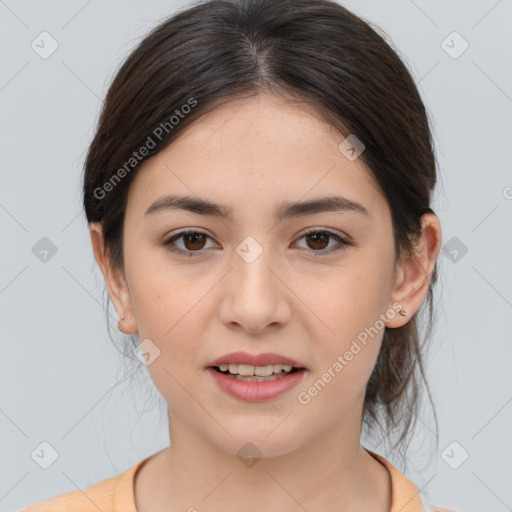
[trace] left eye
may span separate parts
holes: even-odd
[[[327,230],[309,230],[300,237],[299,240],[303,238],[308,238],[313,241],[313,247],[320,250],[313,250],[315,256],[322,256],[335,251],[343,249],[347,246],[353,245],[351,242],[343,238],[337,234]],[[332,239],[336,240],[338,242],[338,246],[327,250],[325,243],[327,240],[327,247]]]
[[[205,241],[211,237],[202,232],[193,230],[187,230],[176,234],[161,243],[171,252],[182,255],[195,256],[200,256],[203,252]],[[313,249],[310,249],[314,256],[322,256],[328,253],[343,249],[347,246],[353,245],[353,243],[330,231],[326,230],[309,230],[298,239],[306,238],[312,241]],[[339,246],[332,249],[325,249],[329,244],[330,239],[334,239],[339,242]],[[176,247],[174,242],[181,239],[184,240],[185,247],[182,249]]]

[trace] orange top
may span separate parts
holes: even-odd
[[[138,462],[126,471],[97,483],[83,490],[77,490],[64,493],[47,500],[35,503],[19,512],[96,512],[100,510],[104,512],[137,512],[134,497],[134,478],[137,471],[154,454]],[[422,503],[418,488],[383,457],[365,448],[367,452],[387,468],[391,476],[392,492],[392,502],[390,512],[458,512],[450,509],[432,507],[428,508]]]

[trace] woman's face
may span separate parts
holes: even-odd
[[[359,159],[350,159],[338,148],[344,138],[308,110],[267,94],[249,99],[236,100],[211,112],[186,129],[175,142],[144,163],[134,179],[129,192],[124,229],[125,274],[129,303],[122,306],[134,317],[127,325],[138,331],[144,350],[148,352],[147,368],[156,386],[168,404],[171,425],[186,424],[217,446],[234,454],[249,441],[267,456],[288,453],[330,431],[359,430],[365,389],[379,352],[384,326],[399,321],[394,293],[396,282],[394,243],[389,205]],[[270,352],[291,358],[307,369],[292,388],[272,398],[248,401],[223,392],[208,367],[214,359],[238,350],[254,355]],[[164,207],[148,212],[152,205],[167,195],[184,196],[226,207],[231,213],[229,217]],[[339,195],[363,207],[358,209],[304,210],[294,207],[295,215],[275,216],[285,206]],[[164,242],[185,229],[199,234],[177,238],[166,248]],[[321,233],[306,235],[308,228]]]

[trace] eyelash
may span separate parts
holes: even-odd
[[[316,234],[324,234],[337,240],[341,244],[336,248],[317,250],[317,251],[310,249],[314,257],[323,257],[340,250],[344,250],[348,246],[354,246],[356,243],[343,238],[337,234],[328,230],[322,229],[310,229],[303,233],[299,239],[299,240],[309,235]],[[161,244],[170,252],[185,256],[194,257],[201,256],[205,250],[191,251],[186,251],[172,247],[172,243],[188,234],[199,234],[211,239],[206,233],[197,230],[191,229],[182,231],[165,240]]]

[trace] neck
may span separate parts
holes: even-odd
[[[301,433],[296,433],[301,445],[297,449],[277,456],[255,458],[237,456],[237,449],[232,453],[221,448],[195,429],[182,422],[178,415],[169,414],[171,446],[155,455],[154,462],[140,477],[136,485],[137,512],[157,512],[192,511],[204,509],[231,512],[242,510],[249,512],[265,510],[285,512],[325,510],[346,511],[365,510],[369,512],[389,512],[391,505],[391,482],[387,469],[360,446],[360,425],[352,421],[353,428],[327,431],[309,442],[300,439]],[[254,455],[249,447],[244,454]]]

